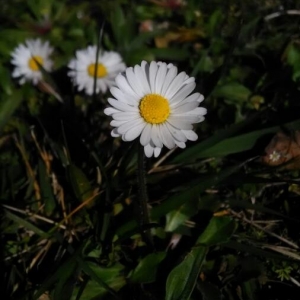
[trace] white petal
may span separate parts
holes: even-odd
[[[134,112],[138,112],[138,109],[136,107],[130,106],[122,102],[116,100],[112,98],[108,98],[108,101],[111,105],[117,109],[122,110],[120,111],[125,111],[130,112],[128,111]]]
[[[126,72],[127,79],[130,85],[134,91],[138,94],[141,99],[144,95],[143,87],[141,85],[139,81],[136,77],[135,73],[133,72],[133,68],[128,68],[127,67]]]
[[[159,137],[159,132],[158,134],[159,128],[159,126],[153,125],[152,124],[151,133],[151,139],[153,143],[156,147],[162,148],[163,146],[163,144]]]
[[[124,121],[128,121],[136,119],[141,118],[138,112],[116,112],[118,113],[114,113],[112,116],[114,120]]]
[[[142,133],[140,138],[140,142],[143,146],[147,145],[150,141],[151,135],[151,129],[152,125],[148,123],[147,124],[144,129]]]
[[[173,126],[178,129],[188,130],[192,129],[192,122],[188,121],[181,117],[181,118],[176,117],[172,116],[170,118],[169,116],[168,123],[169,123]]]
[[[150,88],[152,93],[156,93],[155,88],[155,81],[157,74],[158,67],[156,62],[152,61],[150,64],[149,72],[149,76]]]
[[[174,148],[175,144],[174,140],[166,125],[167,124],[161,124],[160,128],[161,130],[159,131],[161,135],[161,140],[162,138],[163,143],[166,147],[170,149]]]
[[[137,138],[141,133],[141,132],[143,129],[145,125],[145,123],[143,123],[133,127],[126,132],[124,136],[124,140],[127,141],[131,141]]]
[[[130,95],[136,98],[140,98],[138,94],[132,89],[125,77],[121,74],[119,74],[116,78],[115,80],[117,85],[121,91],[122,91],[129,94]]]
[[[199,121],[203,119],[203,115],[193,114],[193,112],[187,112],[189,113],[179,114],[173,114],[169,117],[168,121],[173,122],[177,122],[178,125],[180,121],[183,125],[181,126],[186,126],[184,127],[188,126],[183,124],[191,124],[201,122]],[[181,129],[185,129],[187,128],[183,128]],[[175,127],[177,127],[176,125]],[[179,126],[178,128],[180,128]]]
[[[190,95],[185,99],[185,102],[197,102],[199,103],[203,101],[204,97],[204,96],[199,93],[194,93]]]
[[[151,157],[152,157],[154,149],[150,144],[146,144],[148,145],[144,146],[144,150],[146,157],[150,158]]]
[[[109,107],[105,109],[104,108],[104,112],[105,114],[110,116],[111,115],[115,113],[119,113],[121,111],[111,107]]]
[[[146,62],[142,62],[142,67],[138,66],[138,65],[134,67],[134,70],[136,77],[138,80],[142,88],[143,93],[145,94],[149,94],[151,92],[150,89],[147,77],[143,68],[143,64],[146,64]]]
[[[155,82],[155,93],[160,94],[163,86],[163,82],[164,83],[167,71],[167,65],[164,63],[162,63],[159,68],[157,74]]]
[[[183,113],[191,111],[196,108],[198,107],[199,103],[197,102],[187,102],[186,104],[185,100],[183,105],[181,101],[179,106],[178,104],[175,108],[171,106],[172,108],[172,112],[176,114],[177,113]]]
[[[154,149],[154,157],[158,157],[160,155],[162,148],[157,147],[155,148]]]
[[[167,90],[170,85],[170,84],[174,79],[176,77],[177,73],[178,72],[177,67],[173,66],[173,67],[169,69],[164,82],[162,88],[161,95],[165,96]]]
[[[182,88],[183,84],[183,81],[186,75],[186,73],[184,72],[180,72],[171,83],[165,94],[165,96],[167,99],[171,99],[177,92],[178,90]]]
[[[175,143],[178,147],[183,149],[186,148],[186,144],[184,142],[180,142],[175,140]]]
[[[166,125],[168,128],[174,139],[175,140],[176,140],[180,142],[186,142],[187,140],[186,136],[183,134],[182,130],[180,130],[172,126],[171,124],[167,123],[166,124]]]
[[[138,126],[141,124],[145,123],[144,122],[142,119],[139,119],[135,120],[129,121],[124,124],[121,125],[118,129],[118,133],[123,134],[124,134],[133,127]]]
[[[119,127],[127,122],[128,121],[122,121],[112,120],[110,123],[111,126],[115,127]]]
[[[144,96],[142,88],[138,81],[139,80],[137,80],[132,67],[126,69],[126,77],[132,89],[133,90],[134,90],[137,95],[141,98]]]
[[[183,134],[186,136],[188,140],[195,141],[198,139],[198,135],[192,130],[182,130]]]
[[[196,85],[194,82],[190,83],[191,84],[186,85],[179,90],[175,95],[170,98],[169,98],[171,103],[174,104],[182,101],[185,100],[186,96],[188,96],[194,89]]]
[[[117,128],[114,128],[111,132],[112,137],[120,137],[120,135],[117,131]]]
[[[192,111],[187,113],[191,114],[189,113],[196,115],[202,116],[206,115],[207,111],[207,109],[203,107],[198,107],[196,108]]]

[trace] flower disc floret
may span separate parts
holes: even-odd
[[[29,60],[28,64],[29,68],[33,71],[38,71],[40,67],[40,65],[43,66],[43,58],[41,56],[35,55],[37,56],[34,56],[30,59]]]
[[[102,78],[106,76],[107,75],[107,71],[106,67],[102,64],[97,64],[93,63],[88,66],[88,70],[87,70],[90,77],[92,77],[92,78],[96,76],[98,78]]]
[[[169,105],[168,100],[161,96],[157,94],[150,94],[143,97],[140,102],[139,108],[141,116],[142,116],[147,123],[154,124],[159,124],[164,122],[168,117],[170,113],[170,109]]]
[[[139,65],[127,68],[123,74],[119,74],[114,81],[116,85],[110,89],[113,98],[108,99],[110,106],[103,111],[113,119],[110,124],[114,127],[111,133],[113,137],[121,137],[125,141],[131,141],[139,137],[141,145],[144,146],[144,152],[147,157],[155,156],[156,158],[161,152],[163,146],[172,149],[177,146],[185,149],[187,140],[195,141],[198,137],[194,131],[192,124],[202,122],[206,113],[206,109],[198,106],[205,98],[199,93],[192,93],[195,87],[195,79],[189,76],[184,72],[178,73],[177,67],[171,64],[167,64],[162,62],[152,62],[149,64],[144,61]]]

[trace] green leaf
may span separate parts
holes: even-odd
[[[47,174],[45,165],[43,161],[39,160],[38,164],[39,172],[39,179],[41,191],[41,195],[43,200],[43,202],[45,205],[45,212],[48,216],[51,215],[56,206],[56,202],[53,193],[52,187],[49,179],[49,175]]]
[[[188,219],[197,213],[198,207],[198,198],[194,198],[190,200],[192,201],[188,201],[182,205],[176,210],[169,212],[166,217],[166,222],[165,231],[169,231],[170,232],[174,231],[177,227],[181,225]]]
[[[166,200],[161,204],[157,206],[151,210],[151,218],[156,219],[163,217],[169,212],[179,207],[188,201],[192,201],[199,198],[200,193],[209,188],[218,184],[224,180],[243,166],[247,161],[245,162],[226,169],[217,174],[212,175],[203,180],[199,183],[200,180],[197,180],[197,183],[193,186],[179,193],[172,196]]]
[[[279,254],[269,251],[263,250],[258,247],[257,247],[247,244],[240,242],[233,241],[229,241],[221,245],[224,247],[244,252],[249,254],[258,256],[259,257],[263,257],[269,260],[269,259],[273,259],[281,261],[283,260],[285,261],[298,262],[300,261],[295,258],[290,258],[290,257]]]
[[[150,283],[156,280],[156,274],[158,266],[163,259],[165,258],[166,254],[165,252],[156,252],[158,253],[154,253],[150,254],[141,260],[136,268],[134,269],[129,278],[132,282],[139,283]]]
[[[10,78],[10,74],[8,70],[2,66],[0,64],[0,85],[5,93],[8,95],[11,95],[12,93],[12,87]]]
[[[36,300],[40,299],[40,296],[51,289],[53,285],[57,283],[54,294],[57,298],[54,297],[53,299],[63,300],[66,298],[63,298],[64,294],[63,293],[65,287],[66,289],[65,291],[69,293],[71,287],[70,285],[71,281],[74,284],[75,277],[73,276],[77,273],[75,271],[78,265],[76,259],[80,253],[81,248],[75,251],[70,258],[61,265],[56,268],[54,273],[49,275],[49,277],[45,280],[41,286],[33,296],[32,300]]]
[[[212,94],[215,97],[221,97],[227,99],[234,100],[240,102],[246,102],[251,94],[251,92],[248,88],[241,84],[236,82],[232,82],[223,85],[217,86],[214,90]]]
[[[215,217],[210,220],[210,222],[204,231],[198,239],[197,244],[205,245],[207,246],[211,246],[213,245],[227,242],[236,229],[237,225],[235,221],[228,217]]]
[[[79,262],[80,266],[85,273],[91,277],[91,280],[98,284],[98,289],[96,294],[95,299],[97,299],[102,295],[106,294],[108,291],[113,298],[110,299],[120,299],[114,290],[118,290],[126,284],[125,277],[121,274],[124,267],[120,264],[116,264],[110,267],[105,268],[97,265],[93,263],[85,261],[81,258],[77,258],[78,262]],[[84,289],[82,296],[86,295]]]
[[[75,260],[70,261],[67,265],[65,265],[61,268],[60,269],[60,274],[58,278],[59,278],[56,286],[55,287],[53,295],[53,299],[62,300],[67,300],[71,298],[74,287],[75,287],[77,263]]]
[[[230,137],[235,135],[242,130],[250,125],[251,125],[258,121],[261,118],[263,111],[257,113],[251,117],[242,122],[233,125],[228,128],[219,131],[214,134],[209,138],[198,144],[185,150],[173,159],[172,163],[180,163],[197,159],[199,154],[207,149],[209,149],[223,140]]]
[[[276,126],[267,128],[260,130],[255,131],[234,137],[223,140],[211,147],[204,147],[212,143],[212,139],[209,139],[185,151],[184,155],[180,155],[175,159],[175,163],[181,161],[185,158],[188,157],[195,159],[209,157],[225,156],[231,154],[238,153],[243,151],[250,150],[254,146],[258,139],[264,135],[271,133],[275,133],[283,127],[290,130],[296,129],[300,129],[300,120],[284,124],[281,126]]]
[[[73,164],[70,164],[67,169],[68,178],[69,178],[72,187],[75,195],[79,200],[83,202],[84,201],[91,197],[92,197],[93,193],[91,185],[89,181],[83,171]]]
[[[207,25],[207,30],[210,35],[213,36],[217,33],[216,32],[222,23],[223,19],[224,19],[224,15],[222,11],[220,9],[216,9],[210,16]]]
[[[179,265],[174,268],[169,275],[167,280],[166,287],[166,300],[185,300],[189,299],[195,285],[207,252],[207,247],[200,246],[192,249],[192,250]]]
[[[167,60],[173,60],[180,61],[185,59],[188,57],[189,53],[186,49],[166,48],[154,48],[156,49],[151,49],[151,53],[158,59]]]
[[[209,188],[218,184],[224,180],[243,166],[248,161],[234,166],[227,169],[223,171],[218,174],[211,175],[204,179],[198,184],[199,180],[191,187],[179,193],[172,196],[166,200],[158,206],[154,207],[151,211],[151,219],[155,220],[165,216],[171,211],[175,210],[179,207],[184,204],[188,201],[195,201],[203,191]],[[137,221],[131,221],[124,224],[119,228],[117,229],[116,233],[119,237],[123,237],[133,233],[137,225]]]
[[[5,101],[2,97],[0,104],[0,130],[2,130],[4,126],[9,120],[15,111],[20,105],[23,99],[22,91],[20,90],[14,92],[12,95],[5,97]]]
[[[34,225],[30,222],[24,219],[23,219],[12,213],[7,210],[5,212],[5,216],[15,222],[21,226],[23,226],[28,229],[32,231],[41,237],[45,238],[48,237],[48,234],[40,229],[36,226]]]
[[[236,223],[228,217],[222,217],[218,218],[212,218],[205,230],[200,236],[197,241],[197,245],[178,266],[173,269],[169,275],[167,281],[167,287],[166,300],[185,300],[189,299],[195,285],[208,249],[207,246],[223,243],[228,241],[228,240],[236,229]]]

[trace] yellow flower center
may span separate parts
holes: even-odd
[[[39,69],[39,65],[43,65],[43,58],[41,56],[35,55],[37,56],[32,56],[28,62],[28,64],[29,68],[33,71],[38,71]]]
[[[107,71],[106,67],[102,64],[101,63],[97,65],[95,64],[90,64],[88,67],[87,71],[90,77],[94,77],[101,78],[105,77],[107,75]]]
[[[167,99],[157,94],[148,94],[141,99],[139,107],[141,116],[142,116],[147,123],[155,124],[159,124],[162,123],[169,117],[170,113],[170,108],[169,103]]]

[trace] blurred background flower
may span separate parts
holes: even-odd
[[[11,54],[12,58],[11,62],[15,67],[11,77],[21,77],[18,82],[23,85],[26,81],[31,82],[35,85],[43,78],[42,69],[49,72],[52,68],[53,63],[49,56],[53,53],[53,48],[49,46],[49,41],[43,42],[39,39],[34,40],[26,40],[24,44],[19,45]]]
[[[125,66],[119,53],[111,51],[103,51],[97,48],[97,46],[90,46],[86,49],[76,51],[75,58],[71,60],[68,66],[71,70],[67,73],[71,78],[73,83],[78,86],[78,90],[80,91],[84,90],[87,95],[92,95],[95,87],[95,93],[99,94],[100,90],[103,94],[114,84],[114,80],[117,75],[125,69]]]

